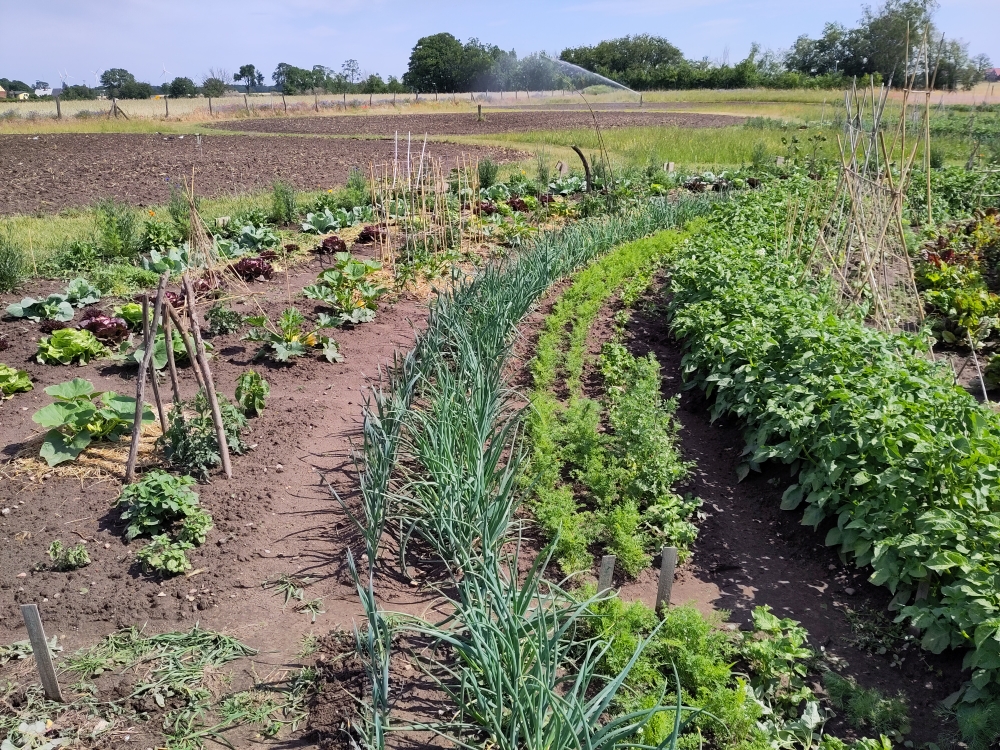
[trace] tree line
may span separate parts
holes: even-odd
[[[970,55],[967,43],[947,38],[932,20],[938,8],[937,0],[885,0],[877,9],[866,5],[855,27],[828,22],[818,37],[799,36],[787,51],[764,51],[755,43],[745,59],[735,63],[686,59],[681,50],[663,37],[644,34],[603,41],[595,45],[563,49],[557,60],[540,53],[523,56],[471,37],[464,43],[448,32],[421,37],[413,48],[403,78],[363,72],[356,60],[346,60],[338,70],[318,64],[306,69],[282,61],[270,76],[273,86],[265,85],[265,74],[252,64],[242,65],[234,75],[212,69],[199,85],[189,78],[180,76],[159,87],[139,81],[123,67],[106,70],[100,77],[100,87],[63,86],[63,99],[96,99],[100,95],[123,99],[142,99],[161,93],[174,97],[223,96],[228,86],[239,85],[246,91],[276,90],[290,95],[309,93],[359,94],[578,89],[606,78],[635,90],[770,87],[775,88],[842,87],[850,77],[871,77],[899,86],[907,76],[916,75],[920,82],[933,76],[938,89],[969,88],[982,80],[992,64],[986,54]],[[10,94],[48,87],[39,81],[33,88],[21,81],[0,78],[0,83]],[[926,55],[920,53],[924,39],[930,40]]]
[[[760,86],[780,88],[842,86],[848,77],[871,77],[900,87],[907,76],[916,75],[920,84],[933,77],[935,87],[945,89],[970,88],[982,80],[992,64],[986,54],[970,55],[967,43],[947,38],[932,20],[938,8],[937,0],[886,0],[877,8],[865,5],[860,19],[854,28],[828,22],[818,38],[801,35],[786,52],[764,52],[755,44],[746,58],[735,65],[685,59],[680,50],[661,37],[642,35],[601,42],[596,45],[564,49],[559,58],[617,81],[633,89],[736,88]],[[929,41],[927,56],[920,52],[925,38]]]

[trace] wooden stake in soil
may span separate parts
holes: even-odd
[[[164,307],[161,313],[161,319],[163,322],[163,326],[168,368],[171,381],[173,396],[173,403],[176,407],[181,401],[179,387],[179,382],[176,367],[172,343],[172,338],[173,332],[171,326],[171,319],[166,309],[171,305],[167,299],[162,302]]]
[[[136,390],[136,403],[130,448],[125,471],[124,484],[131,484],[134,478],[135,466],[138,455],[139,442],[142,426],[142,415],[144,408],[145,382],[147,373],[152,360],[154,346],[147,338],[144,353],[139,367]],[[162,307],[166,286],[169,280],[170,272],[164,272],[158,285],[152,325],[153,330],[156,330],[158,313]]]
[[[189,277],[186,272],[182,276],[182,282],[195,345],[198,365],[201,369],[204,380],[205,390],[213,416],[223,469],[227,479],[232,479],[232,470],[227,440],[212,376],[201,335],[196,312],[196,299],[194,289]]]
[[[142,301],[142,316],[144,340],[144,347],[155,349],[155,341],[156,331],[151,329],[150,323],[148,295],[144,294]],[[168,425],[162,401],[160,397],[155,367],[151,369],[150,378],[155,402],[163,433],[167,431]],[[169,351],[172,343],[165,337],[165,349]],[[161,310],[154,310],[154,319],[161,315]]]
[[[165,303],[165,309],[176,327],[180,335],[185,346],[191,368],[195,375],[199,388],[204,388],[204,383],[197,362],[194,345],[186,328],[174,309],[169,303]]]
[[[599,571],[598,584],[598,594],[602,593],[610,589],[612,586],[613,575],[616,562],[616,555],[606,555],[602,557]]]
[[[36,604],[32,603],[19,606],[27,629],[32,650],[43,686],[46,697],[53,701],[64,702],[49,649],[44,630]]]
[[[62,119],[61,113],[60,98],[59,96],[54,96],[54,100],[56,105],[57,119]]]
[[[655,611],[661,612],[661,607],[664,609],[669,609],[673,582],[677,559],[677,548],[664,545],[661,551],[662,560],[655,604]]]

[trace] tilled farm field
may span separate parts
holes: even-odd
[[[571,110],[550,111],[542,110],[523,111],[509,110],[492,111],[484,109],[483,120],[479,121],[476,113],[448,114],[419,114],[278,118],[233,121],[219,124],[214,127],[240,131],[270,133],[375,136],[392,138],[395,132],[419,134],[426,133],[431,136],[456,135],[482,135],[543,130],[564,130],[594,127],[594,118],[589,111]],[[601,128],[656,127],[715,128],[742,124],[747,118],[735,116],[686,113],[595,111],[596,121]]]
[[[109,196],[136,206],[163,205],[169,200],[171,183],[181,183],[195,171],[196,189],[199,196],[210,197],[266,190],[279,179],[299,189],[319,189],[345,183],[351,168],[366,168],[370,163],[391,160],[394,148],[392,141],[364,139],[274,138],[212,134],[203,136],[114,134],[55,134],[34,136],[20,135],[0,136],[0,215],[51,213],[67,208],[85,206]],[[510,149],[435,143],[428,145],[428,155],[452,162],[461,154],[503,162],[525,157]]]

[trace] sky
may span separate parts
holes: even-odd
[[[69,84],[94,83],[95,71],[120,66],[154,85],[181,75],[200,83],[211,67],[233,73],[243,64],[252,63],[268,77],[280,61],[306,68],[318,63],[338,70],[346,59],[356,59],[364,72],[400,76],[406,69],[409,52],[420,36],[447,31],[464,41],[473,36],[521,55],[542,50],[554,55],[566,47],[585,45],[628,34],[647,33],[666,37],[688,57],[737,62],[744,57],[753,41],[772,49],[788,48],[800,34],[818,35],[826,21],[854,24],[861,14],[862,2],[843,0],[583,0],[511,0],[461,3],[436,0],[115,0],[0,0],[0,76],[32,83],[39,79],[57,86],[63,73]],[[1000,17],[996,0],[941,0],[936,22],[947,35],[969,42],[971,55],[984,52],[1000,67]]]

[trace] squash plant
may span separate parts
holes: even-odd
[[[327,325],[338,326],[348,324],[354,325],[374,320],[377,307],[377,299],[385,293],[385,288],[372,283],[369,277],[382,268],[382,264],[375,260],[354,258],[350,253],[342,252],[334,255],[334,265],[320,273],[315,284],[307,286],[303,289],[304,296],[321,302],[333,308],[334,317],[327,316],[323,318]]]
[[[319,329],[327,326],[321,325],[310,331],[305,324],[305,317],[294,307],[283,311],[276,324],[272,323],[265,315],[247,317],[247,322],[253,326],[242,339],[262,343],[257,356],[267,356],[277,362],[288,363],[295,358],[306,354],[309,349],[319,348],[328,362],[339,362],[343,360],[336,342],[330,337],[318,334]]]
[[[48,430],[41,445],[40,455],[50,467],[75,459],[94,440],[116,441],[132,431],[136,403],[135,399],[112,392],[98,392],[92,383],[79,377],[69,381],[44,388],[45,393],[53,397],[55,401],[37,411],[31,418],[35,423]],[[143,424],[154,421],[154,415],[149,405],[144,405],[142,420]]]

